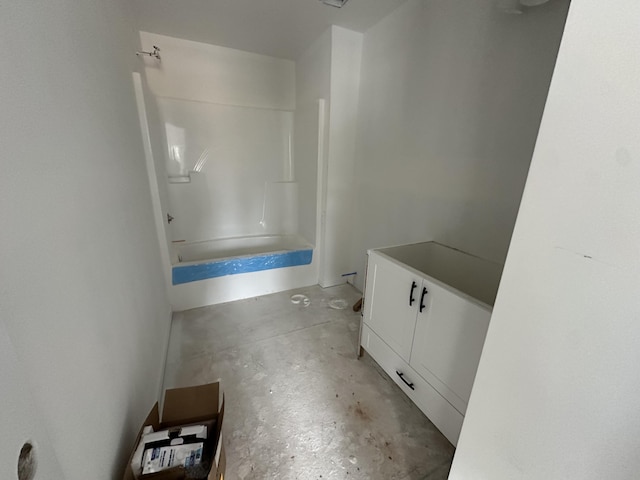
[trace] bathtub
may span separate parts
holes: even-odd
[[[181,310],[257,296],[310,285],[317,283],[317,264],[314,260],[314,247],[301,236],[295,234],[237,237],[190,243],[177,243],[173,244],[175,262],[172,266],[172,303],[177,310]]]
[[[300,236],[293,234],[286,235],[266,235],[228,238],[192,243],[175,243],[174,247],[179,264],[217,260],[235,257],[251,256],[276,252],[286,252],[302,250],[312,250],[313,246]]]

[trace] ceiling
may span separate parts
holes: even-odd
[[[138,11],[139,30],[244,50],[267,55],[295,60],[332,24],[363,32],[378,22],[406,0],[350,0],[342,9],[326,5],[318,0],[135,0]]]

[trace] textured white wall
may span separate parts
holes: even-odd
[[[291,61],[219,46],[196,42],[145,32],[139,32],[143,48],[148,51],[156,44],[160,49],[163,61],[159,65],[154,59],[146,59],[148,83],[153,93],[158,96],[223,104],[287,110],[295,110],[295,64]]]
[[[640,377],[637,370],[640,363],[640,176],[640,93],[638,89],[640,29],[640,4],[634,0],[622,0],[605,6],[599,0],[583,0],[572,3],[503,277],[450,478],[455,479],[636,479],[640,470]]]
[[[131,73],[140,64],[134,54],[138,44],[130,2],[122,0],[91,0],[73,4],[59,0],[3,3],[0,18],[0,105],[0,142],[1,147],[0,203],[2,207],[0,237],[0,319],[17,354],[17,361],[46,430],[65,479],[118,479],[139,425],[158,396],[170,322],[170,312],[163,285],[163,274],[155,230]],[[15,437],[0,436],[0,464],[14,465]],[[3,385],[0,394],[0,405],[17,392]],[[12,366],[2,363],[2,375],[11,375]],[[38,478],[56,478],[55,469],[51,475],[44,470]],[[24,416],[25,432],[30,421]]]
[[[437,0],[410,0],[365,33],[360,95],[358,153],[354,199],[356,204],[353,220],[352,269],[363,272],[367,248],[434,239],[492,260],[503,261],[508,247],[540,120],[568,5],[568,0],[554,0],[523,15],[508,15],[502,12],[495,1]],[[357,283],[362,287],[363,275],[359,275]]]

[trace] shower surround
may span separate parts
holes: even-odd
[[[165,142],[162,161],[155,160],[157,180],[165,194],[160,200],[168,221],[164,225],[171,264],[171,296],[174,309],[179,310],[255,296],[317,283],[318,267],[314,257],[315,235],[303,237],[299,230],[300,211],[316,210],[314,205],[300,207],[300,185],[296,180],[293,153],[295,102],[295,62],[212,45],[141,32],[141,46],[159,45],[163,59],[144,58],[147,87],[151,94],[154,112]]]

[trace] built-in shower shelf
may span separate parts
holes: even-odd
[[[168,176],[168,179],[169,183],[174,184],[187,183],[191,183],[191,177],[187,175],[188,176]]]

